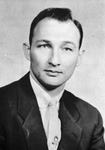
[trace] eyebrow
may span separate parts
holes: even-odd
[[[70,41],[65,41],[64,40],[63,45],[70,44],[72,44],[75,48],[75,43],[74,43]]]
[[[51,42],[47,40],[37,40],[36,43],[42,42],[49,43]]]

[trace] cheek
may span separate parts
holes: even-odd
[[[33,51],[31,55],[36,58],[42,60],[46,60],[49,56],[50,51],[46,50],[41,50],[35,49],[37,50]]]
[[[37,62],[39,62],[36,56],[32,54],[30,59],[32,59],[30,61],[32,62],[30,63],[37,66],[39,63]]]
[[[31,53],[31,63],[34,67],[38,69],[43,68],[46,63],[47,63],[47,59],[45,55],[42,54],[44,53]]]
[[[78,59],[78,57],[73,57],[69,56],[71,57],[67,56],[66,57],[62,57],[62,66],[66,69],[70,68],[68,69],[73,68],[76,66]]]
[[[77,61],[70,61],[70,59],[68,63],[67,60],[64,66],[63,64],[63,75],[65,76],[62,76],[66,79],[65,80],[69,79],[72,75],[75,69],[77,63],[75,62]]]

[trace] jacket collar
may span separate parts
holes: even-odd
[[[17,86],[18,94],[18,117],[19,121],[21,124],[22,128],[26,141],[29,150],[34,150],[36,147],[37,149],[38,150],[48,150],[47,145],[47,141],[46,137],[42,123],[41,117],[38,106],[36,98],[31,86],[29,79],[29,74],[26,75],[26,76],[21,79],[18,83],[18,88]],[[75,96],[74,96],[68,92],[65,91],[61,99],[60,109],[59,116],[61,120],[61,126],[62,136],[58,149],[59,150],[63,149],[64,150],[72,149],[74,150],[78,147],[81,137],[82,130],[77,123],[80,117],[80,115],[77,108],[76,107],[75,103],[74,103],[76,99]]]

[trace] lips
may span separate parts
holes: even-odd
[[[55,70],[45,70],[46,73],[50,76],[56,76],[61,73],[62,73],[62,72]]]
[[[60,71],[54,70],[44,70],[47,72],[58,73],[62,73]]]

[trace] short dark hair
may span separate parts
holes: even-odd
[[[32,41],[34,30],[36,26],[39,22],[45,18],[52,18],[62,22],[69,20],[72,20],[78,29],[80,34],[79,49],[80,49],[82,43],[83,35],[83,31],[82,26],[79,22],[79,21],[73,19],[72,17],[72,13],[70,9],[66,8],[50,8],[46,9],[40,12],[34,19],[31,24],[29,38],[30,47],[32,43]]]

